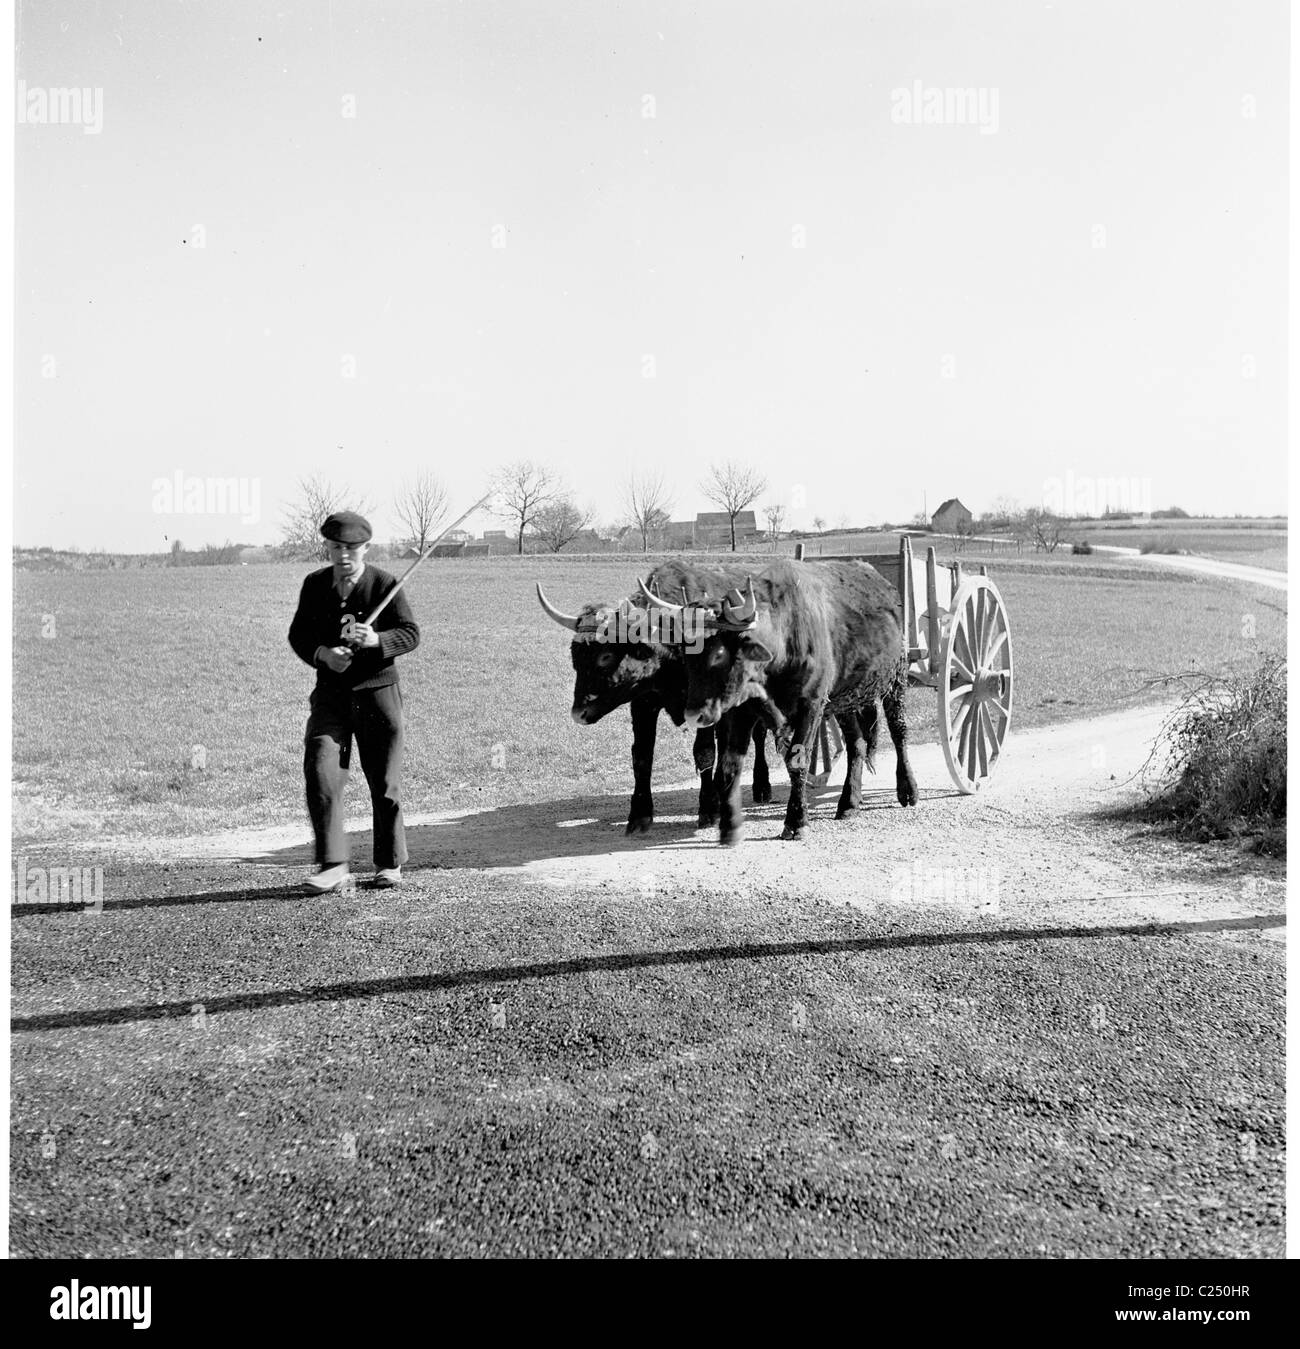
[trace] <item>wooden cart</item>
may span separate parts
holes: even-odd
[[[909,683],[936,689],[942,746],[951,778],[961,793],[976,793],[988,783],[1010,726],[1013,701],[1012,648],[1007,611],[1001,596],[982,565],[977,575],[964,572],[959,562],[939,566],[934,546],[928,546],[924,560],[913,557],[910,537],[901,538],[898,554],[856,555],[851,559],[869,563],[897,588],[901,596]],[[816,785],[824,785],[844,744],[833,717],[826,717],[815,736],[809,776]]]

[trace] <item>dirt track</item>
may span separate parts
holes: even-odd
[[[1137,548],[1113,545],[1094,545],[1094,551],[1120,555],[1159,568],[1247,582],[1276,590],[1289,590],[1287,572],[1251,565],[1228,562],[1202,556],[1152,553],[1144,554]]]
[[[936,905],[949,914],[1089,924],[1199,920],[1257,914],[1266,892],[1281,905],[1281,867],[1244,855],[1225,877],[1222,847],[1206,853],[1153,836],[1117,855],[1112,832],[1089,827],[1093,816],[1135,800],[1152,743],[1171,708],[1151,706],[1021,734],[1012,729],[991,785],[976,796],[961,796],[951,785],[939,745],[915,745],[910,754],[922,797],[917,809],[901,810],[893,793],[893,748],[883,744],[875,777],[866,777],[861,815],[851,823],[833,820],[844,768],[842,758],[814,800],[813,829],[803,845],[779,841],[784,805],[783,772],[774,769],[775,804],[747,807],[747,839],[735,852],[718,847],[715,830],[694,830],[694,780],[656,785],[656,827],[646,838],[626,839],[621,798],[574,799],[481,810],[409,814],[410,876],[431,865],[608,898],[610,890],[686,898],[704,889],[775,890],[794,899],[873,910]],[[305,824],[190,838],[95,840],[95,852],[174,862],[235,860],[310,865]],[[369,830],[357,826],[353,853],[361,869],[369,850]],[[864,868],[863,845],[870,841],[870,865]]]

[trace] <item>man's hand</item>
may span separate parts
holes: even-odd
[[[353,638],[361,648],[374,648],[380,645],[379,635],[375,629],[367,624],[358,622],[353,625],[352,634]]]
[[[317,649],[317,659],[333,672],[342,673],[349,668],[352,658],[352,651],[343,645],[330,648],[322,647]]]

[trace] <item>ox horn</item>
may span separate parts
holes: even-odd
[[[757,611],[756,600],[751,576],[748,580],[747,594],[739,605],[734,605],[729,602],[730,596],[723,601],[723,612],[725,620],[730,624],[737,625],[745,625],[751,623],[756,617]],[[731,593],[739,595],[739,589]]]
[[[540,604],[549,617],[562,626],[574,632],[578,631],[580,619],[577,615],[567,615],[553,606],[546,597],[538,581],[536,588]]]
[[[684,606],[674,604],[662,598],[649,589],[643,580],[638,579],[638,584],[641,590],[652,604],[670,611],[683,612]]]

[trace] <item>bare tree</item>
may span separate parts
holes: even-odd
[[[765,508],[764,515],[768,525],[769,536],[772,542],[774,551],[779,540],[786,507],[778,503]]]
[[[635,473],[630,477],[625,489],[624,502],[632,523],[641,535],[644,553],[649,551],[648,545],[650,534],[665,527],[669,522],[669,511],[672,505],[663,474],[647,474],[638,477]]]
[[[1051,512],[1040,508],[1032,508],[1023,512],[1018,521],[1018,532],[1034,544],[1035,551],[1043,550],[1050,554],[1066,539],[1067,530],[1065,522]]]
[[[436,536],[436,528],[447,512],[447,490],[442,481],[427,470],[421,470],[412,481],[400,484],[394,499],[394,509],[399,520],[410,532],[410,543],[422,554]]]
[[[711,464],[709,474],[700,486],[704,496],[728,514],[732,551],[737,549],[735,526],[736,517],[754,501],[767,487],[766,479],[755,469],[728,460],[725,464]]]
[[[1004,527],[1013,524],[1020,512],[1019,504],[1016,499],[1008,495],[1003,495],[996,498],[992,503],[990,510],[981,516],[981,521],[987,525],[995,527]]]
[[[498,517],[510,522],[517,532],[518,553],[522,555],[524,534],[535,522],[541,509],[555,499],[560,490],[559,478],[548,468],[529,460],[523,460],[507,466],[496,475],[495,492],[497,500],[494,510]]]
[[[561,492],[539,508],[534,518],[535,533],[544,546],[553,553],[558,553],[588,527],[593,515],[593,509],[579,507],[567,493]]]
[[[336,487],[318,475],[299,480],[299,499],[285,508],[281,550],[288,557],[325,558],[325,542],[319,532],[321,524],[331,513],[348,508],[364,515],[373,512],[373,503],[347,486]]]
[[[824,516],[817,515],[813,519],[814,530],[818,533],[824,532],[826,528],[827,522]]]

